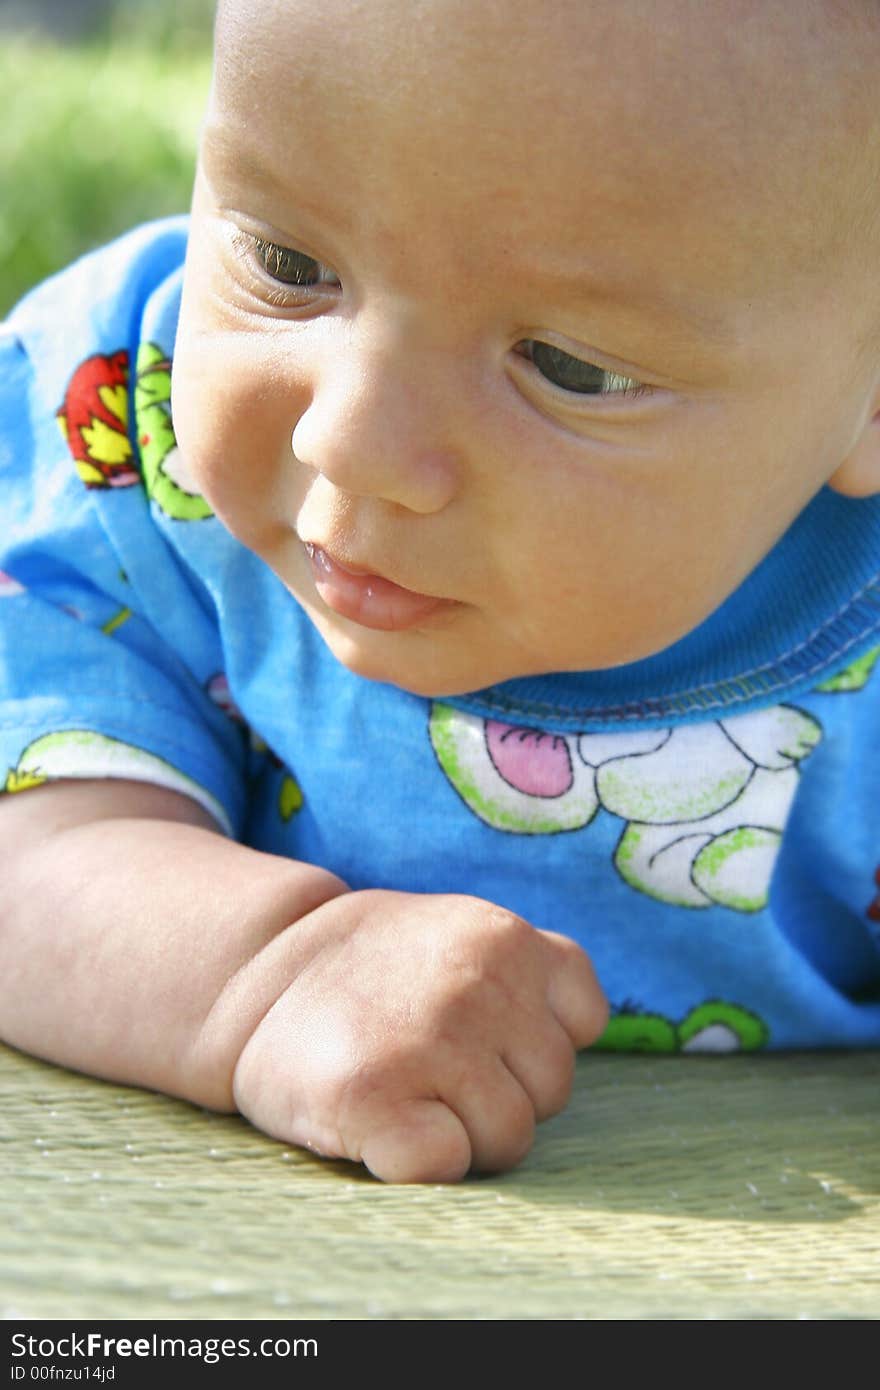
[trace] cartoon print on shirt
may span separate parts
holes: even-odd
[[[167,516],[180,521],[202,520],[213,515],[212,509],[196,489],[176,444],[170,410],[171,380],[171,360],[155,343],[142,343],[138,350],[134,391],[135,428],[146,492]]]
[[[221,802],[204,788],[164,759],[143,749],[114,738],[87,730],[70,729],[43,735],[28,745],[20,755],[16,767],[9,769],[0,792],[17,793],[53,780],[68,778],[117,778],[146,782],[173,790],[188,796],[206,809],[231,836],[232,828]]]
[[[125,622],[133,616],[131,608],[123,607],[115,610],[110,617],[100,624],[101,631],[110,636]],[[24,586],[7,573],[0,569],[0,598],[11,598],[27,592]],[[60,604],[61,610],[67,613],[78,621],[87,622],[87,616],[81,608],[68,603]]]
[[[168,517],[184,521],[200,520],[214,515],[210,507],[193,485],[177,448],[170,414],[171,362],[167,354],[155,343],[143,343],[138,348],[134,386],[134,433],[138,444],[135,451],[129,432],[129,354],[124,348],[110,354],[95,354],[83,361],[74,372],[56,417],[82,480],[89,488],[123,487],[144,484],[147,493]]]
[[[88,488],[126,487],[140,484],[140,478],[128,432],[128,353],[121,350],[108,355],[95,354],[81,363],[71,377],[61,406],[55,414],[74,461],[80,478]]]
[[[816,687],[817,691],[824,693],[847,693],[861,690],[867,684],[880,657],[880,646],[870,650],[826,681]]]
[[[304,806],[304,798],[302,790],[297,780],[260,735],[251,729],[251,746],[254,752],[265,755],[273,768],[282,771],[276,798],[276,809],[282,822],[287,823]]]
[[[281,820],[286,823],[299,811],[304,803],[302,791],[297,781],[265,741],[254,730],[249,730],[251,747],[254,752],[267,757],[271,766],[282,773],[276,797],[276,809]],[[246,722],[231,692],[226,672],[219,672],[208,681],[206,689],[211,700],[235,722],[247,727]]]
[[[629,1004],[614,1009],[606,1029],[593,1046],[596,1050],[671,1053],[726,1053],[757,1050],[766,1046],[769,1039],[769,1029],[761,1018],[740,1006],[721,1000],[710,1000],[691,1009],[679,1023],[662,1015],[643,1011]]]
[[[10,575],[4,571],[0,570],[0,598],[10,598],[25,592],[25,588],[16,580]]]
[[[880,645],[868,651],[828,680],[816,687],[819,692],[833,694],[849,693],[861,690],[867,685],[880,660]],[[871,921],[880,923],[880,891],[878,892],[866,909],[866,915]],[[875,871],[875,882],[880,890],[880,866]]]
[[[626,822],[612,862],[631,888],[667,904],[696,908],[719,905],[741,912],[756,912],[766,905],[772,871],[798,781],[798,763],[809,755],[822,736],[818,721],[799,709],[785,705],[703,724],[631,732],[554,734],[484,719],[435,701],[430,718],[430,738],[440,766],[467,806],[489,827],[516,834],[547,834],[584,829],[602,808]]]
[[[244,725],[246,721],[232,695],[225,672],[219,672],[208,680],[206,687],[209,698],[235,722]]]
[[[120,627],[133,616],[132,610],[127,607],[122,607],[113,614],[110,619],[101,625],[101,631],[106,635],[111,635]]]
[[[876,895],[866,910],[866,914],[871,921],[880,923],[880,866],[878,866],[875,872],[875,882],[878,890]]]

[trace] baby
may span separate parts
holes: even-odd
[[[865,0],[614,0],[371,0],[223,0],[191,221],[143,228],[32,293],[9,320],[0,345],[0,789],[2,1035],[13,1045],[75,1068],[240,1113],[280,1140],[359,1162],[388,1181],[443,1181],[514,1165],[569,1094],[576,1050],[588,1046],[698,1051],[880,1045],[880,670],[880,391],[880,9]]]

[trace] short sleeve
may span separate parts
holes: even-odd
[[[205,590],[155,525],[138,448],[129,426],[142,321],[152,296],[179,272],[185,238],[180,225],[157,224],[82,262],[30,295],[0,333],[0,793],[15,794],[51,779],[113,777],[153,783],[186,794],[204,807],[228,835],[238,835],[245,813],[246,734],[216,698],[224,664],[216,620]]]

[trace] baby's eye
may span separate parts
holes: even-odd
[[[636,380],[588,362],[547,343],[536,340],[523,340],[516,349],[530,360],[543,377],[554,385],[571,393],[601,395],[625,393],[632,394],[648,390]]]
[[[339,279],[334,272],[313,258],[295,249],[281,246],[254,236],[253,243],[257,258],[261,266],[272,279],[286,285],[307,287],[322,284],[340,284]]]

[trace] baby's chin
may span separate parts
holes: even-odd
[[[472,609],[454,610],[441,625],[402,632],[374,632],[317,609],[316,604],[299,599],[329,650],[345,668],[364,679],[387,684],[423,698],[440,699],[459,697],[515,680],[545,676],[561,672],[587,673],[622,668],[663,651],[697,625],[693,624],[667,638],[628,643],[589,653],[568,653],[557,661],[549,654],[526,652],[480,640],[480,620]]]
[[[365,679],[394,686],[419,697],[437,699],[464,695],[511,678],[511,670],[507,665],[488,661],[453,638],[438,625],[430,630],[414,628],[401,632],[371,631],[331,614],[319,613],[311,602],[302,604],[331,654],[350,672]]]

